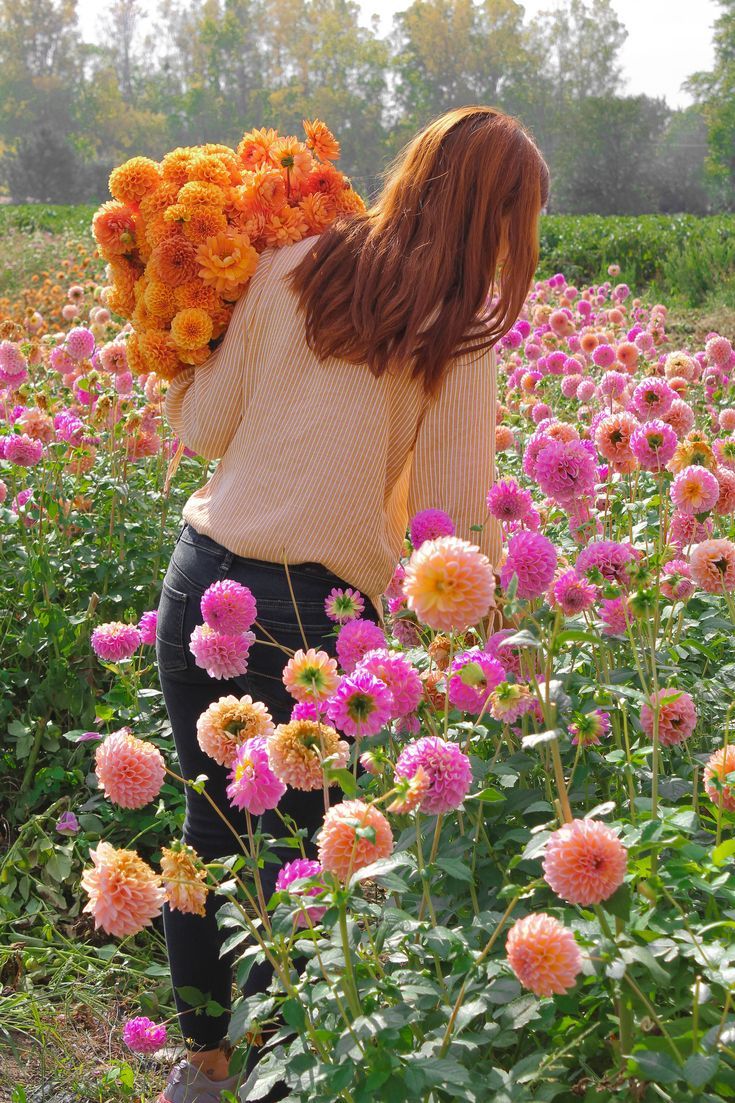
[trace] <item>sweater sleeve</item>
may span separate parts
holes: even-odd
[[[496,568],[500,557],[501,535],[497,521],[488,515],[486,496],[494,480],[496,402],[495,359],[491,349],[458,357],[448,371],[437,394],[430,402],[420,423],[414,447],[408,497],[409,518],[426,509],[442,509],[454,520],[456,535],[477,545]],[[483,525],[482,531],[471,530],[471,525]]]

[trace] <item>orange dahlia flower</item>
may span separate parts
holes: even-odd
[[[145,195],[155,190],[161,182],[161,169],[157,162],[145,157],[139,156],[132,158],[113,170],[109,178],[109,190],[113,197],[121,202],[131,204],[138,204]]]
[[[237,148],[238,157],[245,168],[252,171],[266,164],[275,164],[272,154],[273,147],[278,138],[277,130],[262,128],[252,130],[244,134]]]
[[[204,916],[206,900],[209,889],[206,883],[207,871],[200,857],[192,847],[182,842],[177,841],[169,848],[163,847],[161,861],[162,879],[167,901],[170,907],[183,913]]]
[[[123,849],[116,849],[106,842],[101,842],[89,853],[94,867],[83,870],[81,886],[90,897],[82,911],[93,913],[95,926],[116,937],[124,937],[137,933],[159,915],[166,894],[157,875],[136,853]]]
[[[160,281],[152,280],[145,288],[143,295],[143,301],[148,312],[163,322],[170,322],[178,310],[174,290]]]
[[[221,233],[208,240],[196,250],[196,259],[198,266],[198,274],[205,283],[212,286],[218,293],[228,298],[237,298],[244,285],[254,273],[258,262],[258,254],[245,235]]]
[[[149,262],[153,272],[163,283],[176,287],[195,278],[197,274],[198,262],[198,257],[196,248],[182,236],[162,240],[154,249]]]
[[[326,125],[319,118],[312,121],[303,120],[303,126],[306,137],[306,147],[321,161],[331,162],[340,158],[340,144]]]
[[[214,183],[194,180],[188,182],[181,187],[178,193],[177,204],[187,208],[191,208],[201,205],[221,208],[225,205],[226,199],[225,191]]]
[[[110,201],[102,204],[93,217],[92,227],[94,236],[99,245],[103,256],[107,259],[133,251],[136,243],[136,225],[135,214],[126,204],[116,201]]]
[[[267,244],[272,247],[280,247],[300,241],[307,233],[309,228],[301,208],[286,206],[277,213],[268,216],[265,225],[264,234]]]
[[[227,220],[222,210],[217,207],[201,204],[187,211],[187,216],[182,225],[183,233],[187,239],[197,245],[204,243],[209,238],[227,230]]]
[[[279,139],[274,143],[271,152],[271,158],[276,165],[288,173],[290,181],[298,187],[303,182],[307,180],[314,167],[314,163],[311,154],[304,144],[294,137],[288,136]]]
[[[394,842],[390,825],[381,811],[374,806],[365,804],[360,800],[350,800],[331,807],[327,812],[317,840],[319,859],[324,869],[332,873],[343,881],[347,881],[352,874],[378,860],[389,856],[393,849]],[[357,835],[358,829],[372,828],[372,839],[363,834]]]
[[[306,196],[300,201],[299,206],[311,234],[321,233],[333,220],[335,212],[335,204],[332,195],[316,192]]]
[[[176,345],[183,350],[191,350],[198,349],[207,344],[211,337],[213,327],[212,318],[205,311],[198,308],[187,308],[177,313],[172,320],[170,328],[172,338]]]
[[[197,307],[211,314],[218,308],[220,299],[216,291],[201,280],[197,278],[181,285],[173,290],[174,299],[178,309]]]

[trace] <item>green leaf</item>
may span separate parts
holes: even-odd
[[[681,1078],[682,1072],[681,1068],[668,1054],[645,1050],[641,1050],[634,1053],[628,1061],[629,1071],[640,1075],[644,1080],[659,1083],[675,1083]]]
[[[286,1023],[298,1032],[304,1031],[306,1027],[306,1014],[303,1006],[298,1000],[292,999],[288,999],[282,1006],[281,1013]]]
[[[630,886],[626,884],[622,884],[608,899],[602,902],[603,909],[610,914],[625,921],[629,919],[632,900],[632,896]]]
[[[329,782],[335,782],[339,784],[345,794],[349,797],[353,796],[357,791],[357,785],[354,776],[348,769],[341,767],[332,767],[328,765],[325,771],[326,776]]]
[[[196,987],[186,985],[177,987],[177,992],[183,1001],[191,1007],[201,1007],[207,1004],[211,998],[209,991],[205,994]]]
[[[728,839],[713,850],[711,855],[713,864],[719,866],[728,858],[735,854],[735,839]]]
[[[469,867],[464,863],[457,859],[448,857],[441,857],[436,860],[435,865],[453,878],[462,881],[470,883],[473,881],[473,876]]]
[[[706,1055],[694,1053],[686,1061],[684,1067],[684,1075],[689,1086],[694,1089],[700,1089],[711,1080],[717,1071],[719,1064],[719,1059],[717,1055]]]

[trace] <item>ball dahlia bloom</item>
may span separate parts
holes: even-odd
[[[246,632],[250,629],[257,616],[257,608],[255,598],[248,587],[230,579],[224,579],[211,584],[204,593],[201,600],[201,611],[205,624],[221,633],[228,635],[235,635]]]
[[[263,703],[254,701],[249,694],[237,699],[234,695],[227,695],[212,703],[197,719],[197,740],[202,750],[221,766],[229,768],[233,765],[238,749],[244,742],[257,736],[268,738],[275,731],[270,712]]]
[[[724,591],[730,593],[735,591],[735,542],[725,539],[708,539],[701,542],[692,550],[689,561],[691,576],[696,585],[707,592],[720,594]]]
[[[640,416],[647,420],[664,416],[669,410],[677,395],[665,380],[659,377],[655,376],[643,379],[633,391],[632,399],[633,405]]]
[[[606,900],[616,891],[623,881],[627,866],[627,851],[611,828],[601,822],[589,819],[577,819],[565,824],[551,835],[546,847],[543,863],[544,878],[555,893],[567,902],[587,906]]]
[[[393,712],[394,705],[392,693],[385,683],[365,669],[357,669],[353,673],[344,676],[334,694],[327,703],[327,715],[334,726],[353,738],[376,735],[390,720]]]
[[[414,548],[418,548],[427,540],[434,540],[444,536],[453,536],[455,532],[454,522],[446,512],[438,509],[427,509],[414,515],[409,524],[410,541]]]
[[[672,501],[679,511],[687,515],[698,517],[711,511],[717,503],[720,493],[720,486],[715,475],[704,467],[697,465],[688,466],[676,476],[671,487],[670,493]]]
[[[685,602],[692,596],[696,588],[692,578],[691,570],[688,563],[682,559],[675,559],[667,562],[662,569],[660,588],[661,592],[671,601],[678,601]]]
[[[554,918],[544,913],[536,913],[517,920],[510,929],[506,943],[506,951],[510,967],[521,984],[540,997],[566,993],[575,985],[577,977],[582,968],[582,956],[571,931]]]
[[[396,762],[395,777],[412,778],[420,766],[429,777],[429,787],[419,806],[421,811],[428,814],[437,815],[459,807],[470,788],[472,780],[472,772],[469,759],[457,745],[434,736],[428,736],[407,744]]]
[[[349,745],[338,734],[335,729],[323,723],[302,719],[279,725],[268,739],[268,754],[272,771],[287,785],[303,791],[322,789],[324,782],[323,760],[335,756],[332,765],[339,768],[346,766],[349,754]]]
[[[167,1032],[165,1024],[156,1024],[147,1017],[141,1016],[128,1020],[123,1026],[123,1041],[131,1051],[142,1054],[150,1054],[155,1052],[166,1044]]]
[[[536,461],[536,480],[540,488],[544,493],[562,506],[568,506],[582,498],[589,496],[594,492],[596,479],[596,462],[582,441],[552,441],[539,451]]]
[[[416,709],[422,697],[423,691],[421,679],[417,671],[409,661],[400,653],[381,648],[366,652],[355,671],[364,670],[381,680],[391,692],[393,700],[392,718],[404,717]]]
[[[159,915],[165,899],[165,892],[157,875],[136,853],[123,849],[117,849],[102,841],[90,854],[93,865],[82,872],[81,885],[90,898],[82,911],[93,914],[95,926],[116,937],[125,937],[136,933],[150,925],[153,919]]]
[[[157,611],[154,610],[143,613],[138,623],[138,629],[141,639],[141,643],[148,645],[155,645],[156,639],[157,617]]]
[[[65,344],[66,350],[71,358],[76,361],[85,360],[92,356],[95,350],[95,338],[93,333],[85,327],[77,327],[70,330],[66,335]]]
[[[681,549],[688,548],[701,542],[706,542],[711,536],[714,528],[712,518],[707,518],[704,522],[700,522],[693,516],[676,510],[672,516],[669,531],[669,543]]]
[[[298,650],[285,666],[282,679],[287,690],[298,702],[323,701],[332,696],[340,682],[336,661],[325,652],[309,648],[306,652],[302,649]]]
[[[533,507],[532,495],[529,490],[522,489],[515,479],[506,479],[495,484],[488,492],[486,502],[490,514],[498,520],[505,523],[522,522]]]
[[[107,736],[95,750],[95,769],[100,786],[108,799],[124,808],[141,808],[155,798],[160,791],[165,775],[165,765],[160,751],[154,744],[140,739],[133,735],[129,728],[124,728]]]
[[[192,847],[181,841],[175,841],[170,848],[163,847],[161,861],[162,881],[169,907],[183,913],[204,916],[206,912],[206,900],[209,889],[206,883],[207,871],[200,857]]]
[[[561,575],[553,584],[550,590],[549,598],[551,604],[560,608],[566,616],[574,616],[592,607],[597,599],[598,595],[597,588],[585,578],[572,569]]]
[[[120,622],[109,622],[94,629],[91,636],[91,646],[96,655],[101,659],[113,662],[118,662],[131,658],[141,643],[141,634],[138,627]]]
[[[523,599],[532,599],[538,597],[547,590],[554,576],[557,563],[557,553],[551,541],[541,534],[533,532],[521,532],[512,537],[508,545],[507,556],[500,573],[501,586],[506,590],[514,574],[518,577],[517,596]]]
[[[261,736],[256,736],[239,745],[229,775],[230,782],[226,790],[228,798],[233,807],[259,817],[267,810],[275,808],[286,791],[286,785],[272,770],[268,751],[269,741]]]
[[[325,612],[329,619],[343,625],[347,621],[358,619],[364,611],[365,605],[362,595],[359,591],[349,587],[344,589],[334,587],[325,600]]]
[[[599,573],[605,580],[626,586],[630,584],[629,566],[639,561],[639,554],[631,544],[605,540],[593,541],[579,553],[575,565],[577,573],[589,578]]]
[[[454,658],[450,667],[449,686],[449,700],[454,707],[474,715],[479,715],[489,698],[491,692],[502,682],[506,680],[506,672],[500,662],[478,646],[465,651]]]
[[[570,724],[568,730],[573,745],[580,745],[584,747],[596,745],[600,743],[601,738],[609,733],[611,727],[609,714],[601,709],[596,709],[589,713],[577,716],[576,721]]]
[[[704,773],[704,786],[709,799],[717,806],[735,812],[735,785],[727,782],[728,775],[735,774],[735,746],[728,744],[712,754],[707,762]]]
[[[475,624],[485,616],[494,604],[494,578],[492,565],[476,546],[453,536],[447,536],[434,540],[426,541],[411,557],[406,569],[404,588],[408,605],[425,624],[438,631],[462,630]]]
[[[664,688],[653,694],[649,702],[644,703],[641,709],[641,725],[645,734],[652,739],[654,732],[654,718],[656,707],[658,707],[658,720],[659,740],[662,745],[677,745],[689,738],[696,727],[697,717],[694,702],[689,693],[675,688]]]
[[[32,437],[25,433],[10,436],[6,439],[5,450],[5,459],[16,466],[29,467],[34,466],[40,461],[43,454],[43,442]]]
[[[637,462],[631,447],[631,439],[639,424],[638,420],[631,414],[625,412],[608,415],[600,421],[596,428],[594,436],[595,445],[600,453],[613,467],[615,471],[622,473],[629,473],[635,470]]]
[[[653,472],[658,472],[664,469],[673,456],[678,443],[676,434],[671,426],[661,420],[655,419],[647,422],[634,431],[631,438],[631,448],[642,469]]]
[[[377,648],[384,648],[388,645],[384,632],[374,621],[363,619],[349,621],[342,626],[338,634],[335,646],[338,660],[344,671],[351,673],[362,659],[367,652]]]
[[[245,632],[238,634],[228,634],[220,632],[203,623],[193,630],[190,641],[190,649],[198,666],[204,669],[211,678],[220,679],[240,676],[247,671],[250,649],[256,638],[253,632]]]
[[[324,891],[325,886],[316,880],[323,871],[320,861],[307,859],[297,859],[284,864],[278,874],[275,884],[275,891],[288,892],[301,900],[305,897],[317,896]],[[328,909],[324,906],[318,905],[306,906],[302,903],[300,912],[295,918],[295,925],[300,928],[320,922]],[[300,882],[308,882],[308,884],[300,884]]]
[[[380,810],[359,800],[349,800],[331,807],[326,814],[317,839],[319,859],[323,868],[344,882],[353,874],[376,861],[388,857],[392,852],[394,843],[390,825]]]

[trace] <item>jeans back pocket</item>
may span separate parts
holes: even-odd
[[[181,671],[188,669],[187,642],[184,638],[184,623],[188,598],[187,594],[174,588],[164,579],[159,603],[156,632],[156,655],[159,669],[165,672]]]

